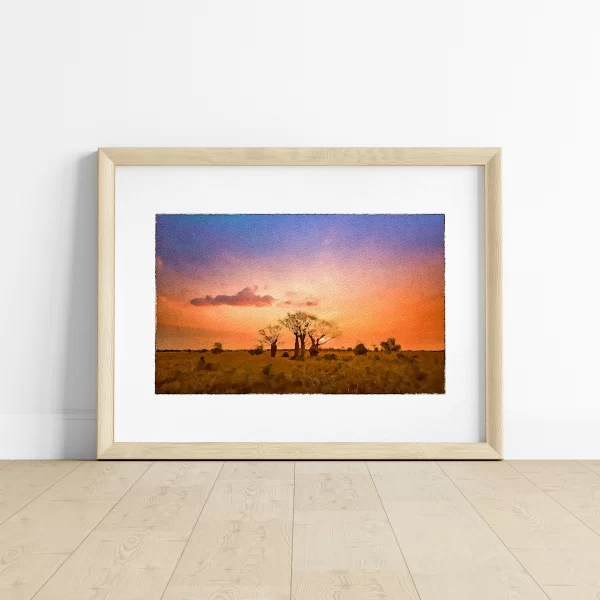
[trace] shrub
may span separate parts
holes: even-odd
[[[263,353],[264,351],[263,345],[262,344],[258,344],[257,347],[248,351],[250,355],[259,355]]]
[[[373,359],[378,361],[381,360],[380,356],[374,356]]]
[[[201,353],[207,353],[208,351],[209,350],[205,348],[198,351]]]
[[[266,376],[269,376],[270,373],[273,365],[269,364],[262,369],[262,373]]]
[[[333,353],[328,353],[330,354],[325,354],[323,357],[324,360],[329,360],[329,361],[333,360],[337,360],[337,355]]]
[[[283,352],[282,357],[286,358],[290,358],[288,357],[290,356],[288,352],[286,351],[287,352]]]
[[[354,348],[353,352],[357,355],[363,355],[367,354],[368,351],[366,347],[363,343],[360,343]]]
[[[215,342],[214,346],[211,350],[211,353],[215,354],[219,354],[224,352],[222,345],[223,344],[219,342]]]
[[[416,362],[416,356],[410,357],[402,353],[398,353],[396,356],[399,360],[407,362],[412,364]]]
[[[215,371],[219,368],[219,364],[217,363],[206,362],[204,358],[205,357],[201,357],[196,366],[194,370],[197,372],[202,371]]]
[[[386,353],[390,354],[399,350],[401,350],[401,345],[397,344],[395,338],[391,337],[385,341],[379,342],[382,348]]]

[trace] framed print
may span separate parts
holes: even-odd
[[[490,148],[101,148],[99,152],[98,459],[498,459],[502,457],[501,342],[500,149]]]

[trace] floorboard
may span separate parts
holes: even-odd
[[[37,595],[35,600],[106,598],[117,600],[160,600],[221,467],[221,463],[158,462],[152,465],[114,507]]]
[[[0,523],[5,521],[80,465],[82,461],[7,461],[0,473]]]
[[[440,465],[452,480],[524,567],[542,587],[550,598],[564,598],[565,588],[574,596],[592,593],[591,588],[600,587],[600,536],[546,493],[506,462],[484,463],[449,462]],[[547,485],[552,479],[558,484],[567,466],[547,463],[545,468],[539,461],[536,466],[530,465],[529,469],[537,472]],[[519,468],[529,470],[525,464]]]
[[[86,462],[73,469],[73,463],[63,463],[67,474],[6,521],[0,527],[0,600],[30,600],[93,530],[114,505],[148,468],[150,463],[138,462],[108,463],[104,462]],[[29,470],[38,483],[43,478],[37,470],[43,468],[36,465]],[[6,468],[0,472],[0,480],[4,480]],[[94,489],[96,496],[90,496],[90,488]],[[52,469],[61,470],[58,462]],[[44,486],[51,479],[45,479]]]
[[[578,463],[592,471],[598,474],[600,474],[600,460],[581,460],[576,462],[578,462]],[[550,462],[554,462],[552,461],[547,461]]]
[[[525,600],[539,600],[546,598],[545,594],[435,462],[368,462],[369,467],[385,508],[422,600],[505,600],[510,597]]]
[[[600,475],[575,461],[510,461],[509,464],[556,501],[600,535]]]
[[[417,592],[365,462],[296,462],[292,592],[293,600],[376,598],[380,600],[418,600]]]
[[[163,597],[166,600],[203,600],[228,599],[235,600],[256,599],[289,600],[290,595],[294,469],[293,462],[234,462],[226,462],[217,479]]]

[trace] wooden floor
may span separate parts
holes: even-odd
[[[428,462],[142,462],[0,461],[0,600],[346,600],[466,600],[600,600],[600,461]]]

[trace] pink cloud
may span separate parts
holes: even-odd
[[[305,307],[313,307],[319,305],[319,298],[310,297],[300,298],[298,293],[291,291],[285,292],[285,300],[283,300],[276,305],[279,307],[296,307],[300,308]]]
[[[234,295],[218,295],[213,297],[208,295],[202,298],[195,298],[190,301],[193,306],[217,306],[221,305],[238,306],[246,306],[261,307],[270,306],[277,300],[269,295],[260,295],[256,294],[257,286],[252,287],[246,287]]]

